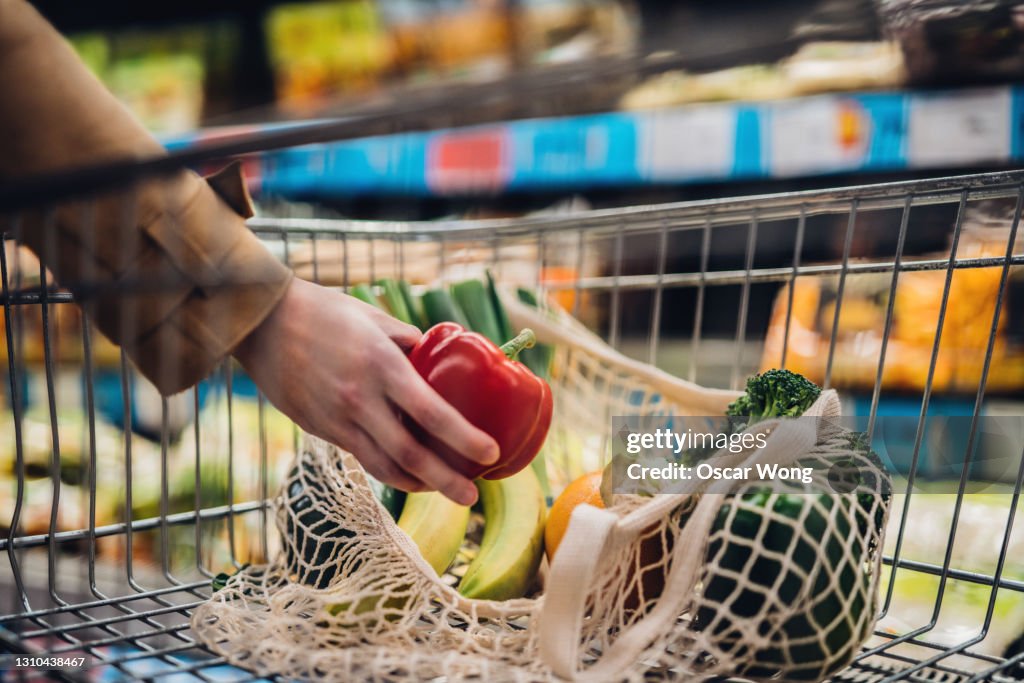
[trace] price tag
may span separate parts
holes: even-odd
[[[766,111],[769,165],[773,176],[792,176],[857,169],[865,162],[871,134],[871,121],[861,104],[855,100],[847,98],[820,97],[773,104]]]
[[[431,190],[441,193],[486,192],[495,192],[505,187],[511,174],[508,130],[504,127],[440,133],[432,137],[428,143],[426,172],[428,185]]]
[[[684,109],[657,112],[638,117],[639,139],[639,160],[641,172],[652,180],[669,180],[726,177],[731,173],[734,164],[736,137],[736,109],[730,105],[690,106]]]
[[[988,88],[937,94],[917,94],[910,97],[908,128],[908,162],[913,166],[960,165],[1009,160],[1011,151],[1012,96],[1010,88]]]

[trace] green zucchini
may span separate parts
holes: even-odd
[[[442,322],[455,322],[468,329],[470,326],[464,314],[449,292],[444,289],[434,289],[423,293],[422,302],[427,323],[432,326]]]
[[[348,294],[362,301],[378,308],[382,308],[381,304],[368,285],[364,284],[358,284],[350,287]]]
[[[483,335],[499,346],[505,343],[510,338],[503,338],[496,313],[485,285],[480,280],[469,280],[452,285],[452,295],[465,315],[471,329]]]
[[[414,324],[411,314],[407,306],[398,282],[392,279],[381,279],[376,282],[377,286],[381,288],[383,294],[382,298],[386,309],[391,315],[402,322],[409,324]]]
[[[410,315],[412,323],[422,330],[426,330],[429,326],[426,318],[421,300],[413,294],[411,286],[409,283],[403,280],[398,283],[400,291]]]

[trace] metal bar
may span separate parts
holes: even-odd
[[[648,351],[648,363],[657,366],[657,357],[658,343],[660,335],[664,278],[666,269],[668,230],[667,224],[663,223],[659,236],[657,259],[656,283],[651,308],[651,321],[649,330]],[[580,295],[579,284],[577,280],[576,294],[577,300]]]
[[[257,407],[259,438],[259,463],[258,484],[260,501],[265,503],[269,500],[267,471],[268,469],[268,448],[266,431],[267,427],[265,418],[266,402],[263,391],[257,390]],[[264,562],[268,560],[267,514],[265,505],[261,505],[258,511],[258,515],[260,530],[260,561]]]
[[[656,232],[666,219],[674,231],[702,229],[710,216],[716,226],[749,221],[755,209],[761,222],[798,218],[802,210],[807,217],[825,215],[848,214],[851,202],[857,201],[860,212],[903,208],[907,194],[914,195],[913,207],[956,203],[962,191],[968,191],[970,200],[1014,197],[1019,182],[1024,182],[1024,170],[1011,173],[998,173],[789,193],[671,203],[649,206],[598,210],[564,217],[547,216],[467,221],[460,220],[411,222],[383,222],[334,219],[290,219],[264,218],[250,219],[249,224],[254,232],[282,230],[345,234],[350,237],[375,236],[399,233],[408,238],[434,238],[441,233],[459,239],[489,236],[498,230],[506,237],[532,235],[539,231],[577,230],[583,222],[591,234],[603,231]]]
[[[169,436],[168,403],[166,396],[161,396],[160,483],[160,492],[159,513],[160,523],[158,528],[161,558],[161,571],[168,582],[174,584],[178,583],[171,575],[170,568],[168,528],[166,521],[169,510],[169,487],[168,460]]]
[[[65,633],[72,631],[135,620],[142,616],[150,617],[179,612],[187,615],[187,610],[197,607],[205,603],[205,599],[187,603],[173,604],[141,612],[127,614],[90,621],[84,621],[58,627],[22,632],[21,637],[26,638],[32,638]]]
[[[737,335],[735,345],[735,351],[731,382],[730,384],[733,389],[738,389],[740,382],[740,377],[746,333],[751,280],[758,229],[758,218],[756,210],[749,227],[746,247],[744,277],[742,286],[737,324]]]
[[[52,538],[57,526],[61,489],[60,473],[61,469],[60,454],[60,442],[57,418],[55,387],[55,375],[53,365],[49,305],[43,300],[41,307],[42,334],[47,405],[50,424],[51,450],[49,468],[51,483],[51,503],[48,529],[50,540],[47,550],[48,591],[53,601],[62,602],[56,591],[55,581],[57,570],[57,548]],[[51,261],[56,251],[53,231],[48,231],[44,245],[45,254],[39,261],[39,276],[41,287],[46,287],[48,276],[44,261]],[[43,218],[44,227],[55,220],[54,210],[48,209]]]
[[[951,568],[947,573],[950,578],[957,580],[991,587],[993,585],[1013,591],[1024,592],[1024,580],[1009,579],[1003,578],[996,582],[993,575]],[[896,564],[890,557],[886,557],[881,561],[888,566],[894,566],[939,577],[942,573],[942,567],[936,564],[912,560],[902,559]]]
[[[1024,184],[1019,188],[1013,220],[1007,242],[1007,248],[995,303],[989,337],[975,401],[964,460],[947,541],[932,620],[936,621],[940,612],[951,565],[952,555],[965,490],[974,453],[978,419],[982,405],[996,339],[1015,241],[1024,202]],[[909,672],[920,670],[952,654],[953,649],[934,657],[922,661],[910,668]],[[978,641],[973,639],[965,647]]]
[[[0,541],[5,543],[21,607],[25,612],[31,609],[22,579],[19,563],[13,543],[18,536],[24,497],[25,472],[22,427],[22,413],[23,409],[18,367],[15,356],[17,345],[13,328],[12,311],[10,306],[3,306],[5,332],[7,341],[8,374],[15,443],[15,465],[16,483],[15,502],[6,541]],[[0,273],[3,291],[6,296],[10,285],[6,243],[1,243],[0,248]],[[16,220],[12,218],[6,228],[13,233],[17,228]],[[17,261],[17,251],[15,257]]]
[[[696,374],[702,336],[703,317],[705,304],[706,284],[706,277],[710,255],[711,235],[711,220],[710,215],[703,227],[699,276],[697,284],[697,300],[695,306],[695,313],[691,337],[691,348],[688,380],[696,383]]]
[[[190,627],[189,622],[178,624],[136,633],[127,636],[123,634],[87,641],[90,648],[104,647],[131,642],[135,646],[139,646],[139,641],[154,637],[168,635],[183,631],[187,631]],[[73,646],[65,646],[47,650],[46,654],[51,656],[74,652],[77,648]],[[174,647],[177,651],[191,649],[196,649],[197,645],[194,641],[186,641]],[[150,650],[143,650],[136,654],[145,658],[155,658],[160,650],[154,649]],[[115,657],[111,659],[101,661],[100,665],[109,665],[125,660],[119,657]]]
[[[230,560],[237,570],[241,565],[236,556],[235,530],[234,519],[234,482],[233,477],[234,449],[233,408],[233,375],[232,360],[226,357],[222,365],[225,379],[227,418],[227,502],[226,506],[227,512],[226,519]]]
[[[319,269],[318,248],[317,233],[313,231],[310,235],[311,243],[311,255],[313,274],[313,282],[320,285]]]
[[[785,369],[789,342],[790,329],[792,318],[792,312],[797,278],[800,266],[806,223],[806,209],[802,206],[797,224],[797,228],[794,246],[792,268],[792,275],[789,281],[787,293],[787,304],[780,364],[780,368]]]
[[[912,196],[908,196],[902,213],[895,254],[887,304],[886,315],[879,354],[878,367],[874,385],[866,433],[869,444],[873,434],[880,395],[887,349],[892,326],[900,269],[911,210]]]
[[[267,501],[250,501],[236,504],[230,508],[226,505],[186,512],[169,514],[166,519],[166,523],[171,526],[191,523],[196,520],[207,521],[224,519],[231,514],[241,514],[251,512],[268,505]],[[132,531],[143,531],[157,529],[161,522],[159,517],[139,519],[129,523],[116,523],[97,527],[94,532],[97,538],[121,534],[128,534]],[[48,533],[4,539],[0,539],[0,550],[8,548],[26,548],[48,545],[50,537]],[[88,528],[69,531],[59,531],[53,534],[54,543],[63,543],[90,538],[92,533]]]
[[[624,234],[620,231],[615,234],[612,282],[609,322],[609,345],[613,348],[618,348],[620,331],[621,301],[621,291],[619,285],[621,274],[624,244]],[[540,276],[540,268],[538,264],[538,281]],[[541,233],[538,233],[538,240],[542,239]]]
[[[848,271],[850,253],[858,208],[859,200],[855,199],[851,202],[840,267],[838,268],[839,276],[833,320],[832,324],[823,385],[824,388],[829,388],[833,361],[845,284]]]
[[[578,229],[577,236],[577,243],[576,264],[574,282],[574,295],[573,300],[572,315],[578,318],[581,307],[581,293],[579,284],[583,274],[585,250],[585,223],[584,226]]]
[[[193,504],[195,512],[203,510],[202,501],[201,450],[200,423],[200,409],[199,390],[198,385],[192,388],[194,416],[193,425],[195,455]],[[197,571],[209,577],[213,575],[203,564],[202,544],[203,526],[200,519],[196,519],[194,526],[195,559]]]
[[[710,271],[702,277],[696,273],[667,273],[663,278],[664,288],[697,287],[703,282],[709,285],[719,286],[743,284],[747,276],[746,270]],[[756,269],[749,275],[752,283],[786,282],[793,274],[790,267]],[[903,262],[899,267],[901,273],[943,270],[948,264],[948,259],[923,259]],[[656,275],[624,275],[619,278],[618,288],[625,290],[640,290],[653,288],[657,281]],[[975,257],[958,259],[954,266],[954,270],[1000,267],[1005,263],[1003,257]],[[858,274],[877,273],[890,274],[895,266],[892,262],[865,262],[848,265],[845,269],[846,274]],[[798,276],[823,276],[843,273],[844,269],[840,264],[802,265],[797,272]],[[608,276],[581,278],[580,289],[595,291],[609,290],[616,286],[613,279]],[[551,282],[547,288],[557,291],[568,289],[572,286],[564,283]],[[1024,255],[1015,255],[1009,261],[1012,266],[1024,265]]]
[[[72,605],[65,605],[58,607],[43,609],[15,615],[0,615],[0,625],[17,621],[42,617],[76,611],[118,606],[128,603],[141,600],[150,600],[154,597],[209,587],[209,581],[197,581],[187,584],[168,586],[147,591],[83,602]]]
[[[961,196],[951,242],[950,251],[929,366],[915,436],[915,440],[908,474],[903,506],[893,555],[894,561],[897,565],[900,557],[919,460],[924,433],[924,427],[928,412],[941,341],[955,266],[966,208],[966,191]],[[884,602],[880,612],[880,617],[886,615],[891,602],[895,584],[896,570],[890,573]]]

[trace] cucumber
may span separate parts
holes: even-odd
[[[425,331],[429,326],[424,312],[423,305],[419,298],[414,295],[410,284],[405,281],[400,281],[398,285],[413,324]]]
[[[401,291],[398,282],[392,279],[380,279],[376,283],[382,290],[386,310],[394,317],[402,322],[409,324],[414,324],[413,320]]]
[[[442,322],[455,322],[468,329],[470,325],[465,316],[449,292],[443,289],[434,289],[423,293],[422,302],[427,323],[432,326]]]
[[[351,287],[348,294],[362,301],[378,308],[382,308],[381,304],[368,285],[364,284],[358,284]]]
[[[502,336],[497,316],[485,285],[480,280],[469,280],[452,285],[452,295],[464,313],[472,330],[481,334],[499,346],[509,340]]]

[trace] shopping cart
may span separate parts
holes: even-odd
[[[838,680],[974,681],[1024,679],[1024,652],[1011,643],[1024,627],[1024,555],[1017,509],[1024,473],[1020,444],[997,474],[972,465],[977,423],[995,407],[1011,414],[1019,384],[1020,300],[1011,296],[1024,256],[1017,234],[1024,193],[1024,173],[1010,172],[829,190],[620,209],[510,220],[384,223],[278,216],[253,219],[250,227],[301,276],[341,289],[389,276],[421,283],[450,281],[489,268],[500,281],[538,287],[623,353],[707,386],[740,388],[745,377],[763,367],[791,367],[840,392],[871,433],[896,399],[912,417],[911,456],[901,475],[926,479],[927,419],[939,404],[967,419],[966,453],[945,494],[928,494],[924,515],[942,520],[938,551],[923,557],[908,552],[921,535],[920,494],[897,488],[879,604],[882,616],[876,636]],[[215,576],[274,553],[276,532],[268,531],[269,498],[299,436],[230,363],[184,396],[153,400],[126,360],[75,313],[75,299],[13,245],[25,210],[73,201],[85,211],[92,196],[136,179],[233,155],[353,135],[351,120],[244,139],[163,159],[73,173],[0,191],[5,367],[3,560],[0,575],[0,672],[20,658],[86,658],[83,667],[7,670],[9,679],[89,679],[254,680],[198,646],[189,629],[190,612],[210,596]],[[900,589],[919,578],[929,587],[908,612]],[[984,536],[987,560],[964,558],[958,544]],[[980,485],[996,487],[979,514],[972,496]],[[948,342],[952,330],[981,329],[971,342]],[[962,289],[961,273],[984,273],[976,288]],[[931,313],[914,319],[915,304]]]

